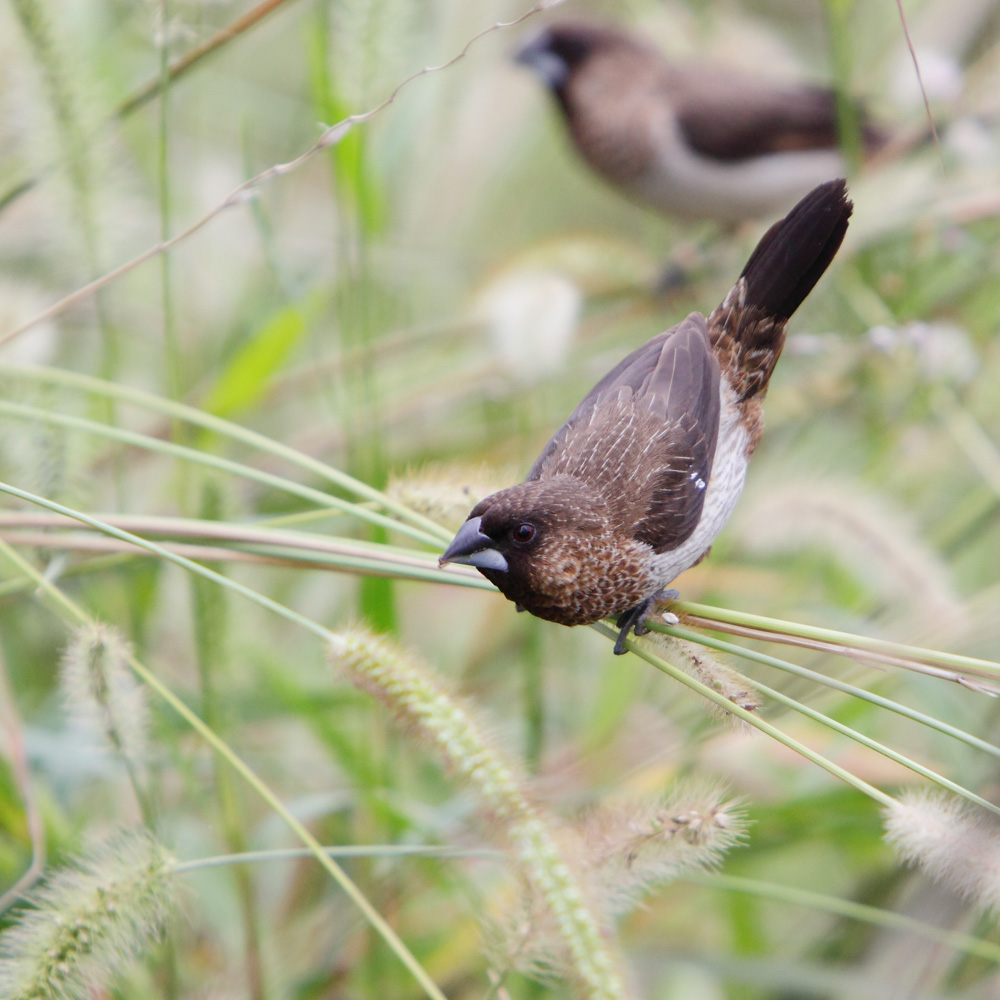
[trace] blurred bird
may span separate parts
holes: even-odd
[[[546,28],[519,51],[516,60],[533,68],[557,98],[578,152],[597,173],[634,200],[678,217],[733,223],[783,212],[814,186],[844,173],[844,163],[838,147],[837,109],[834,92],[812,85],[780,85],[706,64],[674,65],[646,41],[611,27],[591,22],[562,22]],[[861,139],[872,152],[885,141],[880,132],[865,120]]]
[[[764,235],[732,290],[708,319],[696,312],[633,352],[597,383],[545,447],[523,483],[493,494],[476,505],[439,561],[473,565],[523,611],[566,625],[585,624],[619,614],[615,653],[623,653],[629,630],[644,634],[643,620],[656,603],[677,594],[662,590],[678,574],[702,560],[729,516],[742,490],[748,461],[762,433],[761,401],[784,342],[787,321],[825,271],[842,242],[853,207],[842,179],[819,186]]]

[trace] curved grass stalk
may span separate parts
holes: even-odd
[[[136,675],[153,690],[233,768],[309,849],[311,853],[326,870],[433,1000],[447,999],[396,933],[341,868],[325,852],[323,847],[259,776],[192,710],[134,656],[129,652],[128,661]],[[56,511],[152,551],[157,549],[161,557],[228,588],[258,604],[306,627],[316,635],[329,640],[333,633],[272,600],[206,568],[133,536],[74,511],[1,483],[0,491]],[[50,596],[74,621],[86,623],[91,621],[87,613],[6,543],[0,540],[0,553],[35,581],[38,588]]]
[[[5,493],[91,527],[96,530],[161,558],[208,580],[233,591],[262,607],[305,628],[326,641],[333,634],[326,628],[268,597],[253,590],[202,565],[139,536],[115,527],[97,518],[5,483],[0,483],[0,493]]]
[[[371,502],[434,538],[434,544],[450,541],[452,533],[425,516],[412,510],[378,490],[340,470],[261,434],[183,403],[166,399],[155,394],[80,373],[41,366],[18,365],[0,362],[0,373],[16,375],[49,384],[63,385],[106,398],[121,401],[218,434],[229,439],[241,442],[310,472],[353,495]]]
[[[679,876],[685,881],[702,886],[751,895],[761,899],[801,906],[879,927],[912,933],[960,952],[995,963],[1000,963],[1000,945],[964,934],[934,927],[906,915],[792,886],[779,885],[755,879],[721,873],[693,872]]]
[[[460,703],[418,658],[412,657],[384,637],[356,627],[339,633],[330,646],[331,659],[356,687],[378,699],[415,743],[423,744],[471,790],[488,819],[490,833],[509,849],[520,873],[552,921],[551,929],[560,955],[553,966],[577,982],[579,994],[598,1000],[623,1000],[632,993],[626,987],[613,934],[571,858],[576,854],[561,844],[551,819],[530,798],[520,766],[496,747],[472,708]],[[533,906],[518,919],[518,925],[534,928]],[[541,938],[548,933],[543,924],[537,928]]]
[[[450,579],[445,577],[446,572],[430,566],[424,568],[402,565],[390,559],[368,558],[342,554],[320,553],[305,557],[292,548],[247,545],[235,548],[177,542],[163,544],[163,550],[194,560],[239,562],[255,564],[353,573],[360,575],[428,582],[457,583],[484,590],[470,575],[464,579]],[[0,532],[0,537],[11,543],[51,549],[125,555],[133,558],[149,556],[154,554],[137,550],[129,543],[101,536],[55,535],[38,532]],[[0,596],[24,588],[0,586]]]
[[[771,699],[870,749],[969,801],[995,814],[1000,816],[1000,807],[994,804],[947,778],[913,760],[816,710],[811,708],[775,689],[751,679],[750,684]]]
[[[805,646],[875,663],[922,671],[974,686],[973,682],[946,670],[950,668],[1000,681],[1000,663],[961,655],[942,652],[885,640],[710,606],[678,601],[673,607],[688,622],[699,626],[779,643]],[[666,627],[650,621],[650,626],[659,631]]]
[[[656,655],[653,651],[629,639],[628,648],[654,666],[744,721],[787,746],[837,777],[885,805],[893,801],[891,797],[790,737],[777,728]],[[768,697],[882,755],[966,799],[1000,816],[1000,807],[890,748],[754,679],[746,678],[747,682]],[[592,626],[612,638],[616,631],[603,623]]]
[[[748,724],[769,736],[842,781],[867,795],[883,806],[888,806],[894,802],[892,797],[804,745],[752,712],[748,711],[660,657],[644,645],[633,639],[628,639],[625,647],[656,668]],[[595,630],[611,639],[617,639],[618,631],[603,621],[590,626]]]
[[[366,858],[425,858],[449,860],[471,859],[476,860],[494,860],[502,863],[505,859],[503,852],[488,848],[455,849],[443,846],[425,845],[366,845],[323,846],[322,851],[329,857],[339,859]],[[307,848],[289,848],[285,849],[266,849],[194,859],[173,864],[173,870],[177,875],[205,869],[274,861],[298,860],[313,857],[315,852]]]
[[[678,626],[672,626],[663,629],[665,634],[784,671],[868,702],[940,732],[968,745],[996,757],[1000,757],[1000,748],[924,713],[859,687],[799,665]]]
[[[435,547],[441,544],[437,536],[349,501],[238,462],[178,444],[82,418],[53,413],[33,406],[0,400],[0,414],[31,421],[37,421],[104,438],[239,476],[303,498],[321,506],[334,508],[387,529],[410,535],[416,540]]]
[[[173,542],[168,546],[171,551],[193,558],[232,560],[260,556],[259,561],[308,568],[330,569],[420,581],[455,584],[478,589],[493,589],[492,585],[473,569],[458,566],[439,568],[434,554],[355,539],[314,535],[293,531],[260,529],[254,526],[190,519],[135,515],[100,515],[100,522],[135,534],[174,539],[205,539],[217,545],[193,545]],[[63,516],[33,512],[0,512],[0,535],[9,541],[36,547],[107,552],[136,552],[133,545],[103,534],[95,536],[65,533],[67,520]],[[58,534],[43,529],[62,529]]]

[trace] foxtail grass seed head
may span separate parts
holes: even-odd
[[[703,782],[681,783],[667,795],[612,804],[593,811],[584,818],[578,830],[588,878],[607,911],[617,917],[633,909],[643,897],[661,885],[687,872],[710,868],[719,864],[726,853],[744,839],[747,827],[746,815],[738,801],[726,801],[723,789]]]
[[[687,642],[663,635],[653,635],[646,642],[650,642],[672,662],[699,681],[737,706],[749,712],[755,712],[761,708],[763,700],[748,678],[732,667],[724,663],[702,648]],[[741,731],[750,731],[749,725],[716,703],[699,698],[714,717],[729,723]]]
[[[566,975],[577,981],[586,997],[620,1000],[628,995],[605,923],[596,916],[575,871],[565,859],[550,825],[524,792],[521,771],[494,746],[471,711],[456,701],[422,664],[385,639],[361,629],[350,629],[333,637],[330,650],[355,685],[381,700],[412,735],[440,756],[449,768],[460,775],[480,798],[491,821],[488,828],[511,849],[520,868],[556,929],[549,965],[564,969]]]
[[[145,689],[138,681],[128,665],[129,645],[116,629],[99,623],[87,623],[76,630],[63,655],[60,680],[63,700],[73,725],[98,747],[117,751],[135,767],[148,759],[150,721]]]
[[[932,793],[920,790],[906,793],[884,811],[885,838],[903,861],[918,867],[928,876],[951,891],[964,897],[982,909],[1000,913],[1000,820],[994,815],[944,793]]]
[[[0,938],[0,995],[7,1000],[82,1000],[105,995],[120,974],[160,937],[175,906],[174,863],[146,831],[121,832],[75,862],[55,871],[41,887],[29,895],[11,927]]]
[[[472,467],[442,465],[426,467],[389,480],[386,492],[389,497],[445,526],[456,529],[464,522],[470,509],[483,498],[500,489],[511,478],[502,474],[501,470],[491,469],[486,466]]]
[[[125,177],[112,153],[113,140],[106,138],[109,130],[100,128],[111,105],[103,85],[81,54],[83,48],[68,26],[74,19],[60,16],[60,6],[40,0],[16,0],[10,5],[17,18],[31,61],[14,57],[14,47],[5,51],[5,73],[18,92],[18,100],[12,103],[17,118],[18,148],[37,164],[36,169],[58,179],[52,189],[58,210],[40,215],[41,229],[53,229],[45,235],[54,257],[61,261],[78,254],[89,275],[102,270],[102,251],[107,223],[112,223]]]

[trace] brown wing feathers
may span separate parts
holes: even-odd
[[[715,452],[720,416],[719,367],[708,343],[706,321],[700,314],[692,314],[684,322],[649,341],[618,365],[594,387],[542,452],[529,474],[528,481],[564,474],[575,475],[598,488],[623,522],[636,526],[633,535],[660,552],[680,544],[691,534],[699,518]]]

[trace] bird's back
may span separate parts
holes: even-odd
[[[679,545],[693,532],[711,474],[719,426],[719,367],[711,348],[705,317],[695,312],[679,325],[658,335],[627,357],[595,386],[545,448],[529,474],[528,481],[562,475],[575,476],[599,491],[617,520],[634,527],[633,536],[659,551]]]

